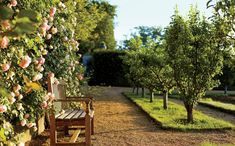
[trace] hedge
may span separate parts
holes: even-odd
[[[123,61],[122,57],[127,54],[124,52],[126,51],[114,50],[107,50],[105,51],[96,51],[93,53],[92,70],[93,70],[89,83],[89,85],[95,85],[114,86],[129,86],[128,80],[127,79],[125,75],[128,69],[128,68],[124,63],[123,65]]]

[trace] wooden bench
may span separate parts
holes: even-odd
[[[53,109],[56,108],[60,108],[63,112],[58,113],[56,114],[55,110],[51,110],[49,117],[50,117],[50,145],[53,146],[90,146],[91,144],[91,135],[94,134],[94,111],[92,103],[93,99],[90,97],[66,97],[65,94],[65,85],[60,83],[54,83],[55,79],[53,74],[51,72],[48,76],[48,92],[49,92],[56,95],[56,98],[53,103]],[[69,134],[69,130],[73,130],[74,131],[69,141],[67,142],[58,142],[57,139],[57,132],[59,127],[62,127],[65,134]],[[85,107],[84,109],[80,108],[72,108],[68,106],[66,109],[65,103],[70,103],[72,102],[80,102],[85,103]],[[85,142],[76,142],[79,135],[82,129],[85,129]],[[60,106],[55,107],[56,103],[60,103]]]

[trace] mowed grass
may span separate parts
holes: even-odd
[[[234,104],[224,103],[218,101],[214,101],[210,98],[205,98],[207,99],[203,99],[198,102],[200,103],[211,106],[215,108],[226,110],[230,112],[230,113],[234,113],[235,115],[235,106]]]
[[[148,113],[150,117],[154,119],[160,124],[163,129],[173,129],[185,131],[188,130],[207,130],[228,129],[235,129],[235,127],[233,124],[217,119],[210,117],[198,111],[194,111],[194,121],[195,122],[187,124],[186,120],[187,115],[184,106],[177,104],[173,102],[169,102],[167,111],[162,108],[163,100],[159,98],[155,99],[153,103],[150,103],[148,98],[144,98],[138,97],[134,94],[130,93],[125,93],[123,94],[134,102],[147,113]]]

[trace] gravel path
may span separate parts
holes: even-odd
[[[204,141],[209,141],[220,144],[225,143],[231,143],[235,145],[235,131],[220,131],[188,132],[184,132],[170,131],[162,130],[156,125],[137,107],[130,101],[121,95],[121,92],[126,91],[131,91],[127,88],[121,88],[111,87],[109,88],[103,88],[104,91],[100,95],[95,97],[95,134],[92,138],[92,142],[94,146],[196,146],[200,143]],[[35,140],[34,141],[34,146],[39,145],[39,146],[44,145],[44,146],[48,145],[48,132],[46,132]]]
[[[225,132],[183,132],[169,131],[161,130],[158,126],[154,125],[146,115],[132,103],[127,99],[121,95],[121,92],[126,91],[130,91],[130,89],[124,88],[117,88],[113,87],[111,88],[106,88],[102,95],[96,98],[96,121],[95,125],[96,130],[93,142],[95,146],[107,146],[111,145],[114,146],[173,146],[190,146],[197,145],[201,142],[207,140],[217,143],[231,143],[235,144],[235,131]]]

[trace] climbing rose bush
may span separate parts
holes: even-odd
[[[71,95],[78,95],[79,91],[78,87],[83,80],[83,67],[79,62],[81,55],[77,53],[79,44],[76,40],[75,30],[77,23],[77,13],[75,13],[77,4],[76,2],[70,0],[64,3],[57,0],[52,0],[51,3],[46,3],[42,1],[5,0],[0,2],[0,5],[6,6],[12,10],[14,14],[14,18],[1,20],[0,33],[0,78],[2,82],[1,86],[3,86],[8,92],[8,94],[0,94],[0,141],[7,143],[11,143],[22,144],[15,137],[15,127],[19,126],[25,129],[29,128],[37,132],[36,122],[37,118],[41,116],[45,110],[49,109],[55,97],[54,95],[46,92],[46,84],[47,74],[50,72],[54,72],[56,77],[69,83],[68,93]],[[23,9],[28,7],[37,10],[40,15],[36,17],[36,15],[30,16],[32,19],[38,19],[39,23],[35,25],[31,23],[28,25],[32,25],[37,28],[35,31],[31,31],[25,35],[21,35],[21,37],[12,35],[1,35],[9,31],[17,24],[14,23],[17,15]],[[26,33],[30,30],[23,28]],[[22,18],[21,21],[23,21],[27,18]],[[32,8],[28,6],[32,4]]]

